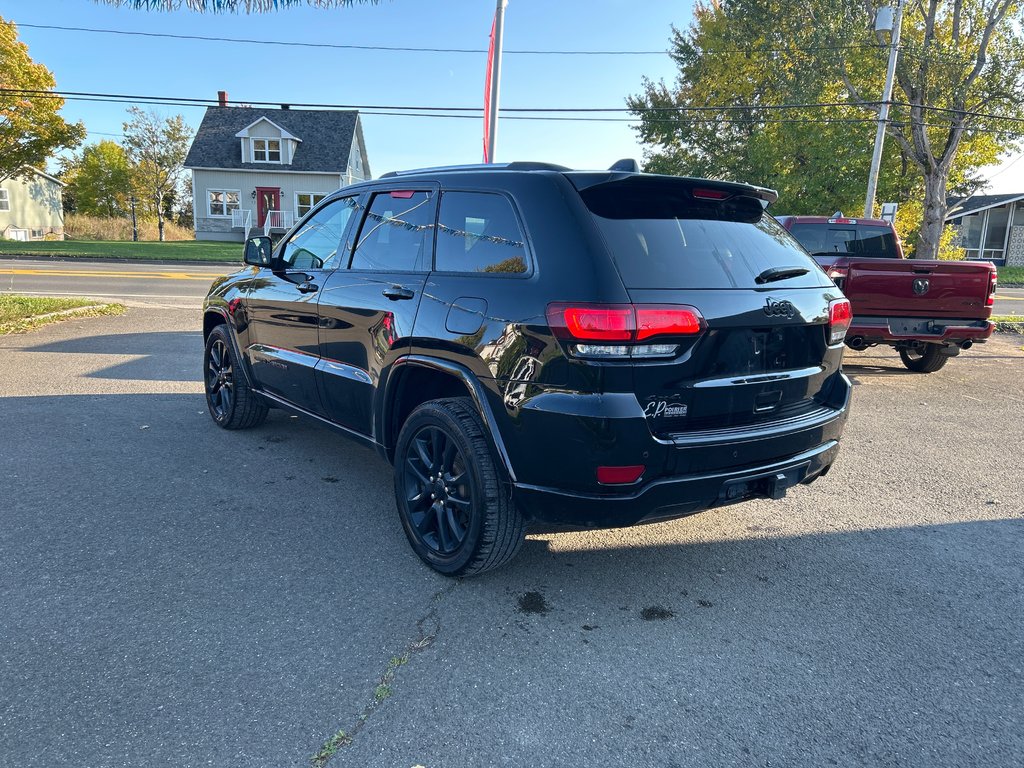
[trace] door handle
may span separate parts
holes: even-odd
[[[312,293],[318,291],[318,286],[311,282],[307,281],[297,286],[297,290],[302,293]]]
[[[414,295],[414,291],[397,285],[392,286],[381,291],[383,295],[393,301],[413,299]]]

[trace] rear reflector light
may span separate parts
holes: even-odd
[[[714,200],[725,200],[731,198],[733,195],[729,192],[721,190],[698,188],[692,190],[691,194],[695,199]]]
[[[986,306],[993,306],[994,304],[995,295],[997,284],[997,273],[993,271],[990,275],[990,281],[988,294],[986,302]]]
[[[596,472],[598,482],[602,484],[629,484],[637,481],[642,475],[645,470],[645,465],[634,465],[630,466],[598,466]]]
[[[843,341],[852,323],[853,316],[852,311],[852,305],[848,299],[843,298],[831,301],[829,307],[829,344],[836,344]]]

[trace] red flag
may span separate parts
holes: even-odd
[[[490,40],[487,61],[484,95],[483,157],[484,163],[490,163],[491,159],[489,155],[490,133],[491,91],[492,71],[494,52],[495,27],[497,14],[495,14],[490,35]]]

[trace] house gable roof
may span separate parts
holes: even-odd
[[[956,218],[1024,199],[1024,192],[1018,193],[991,195],[977,195],[966,198],[951,198],[948,202],[948,210],[946,219]]]
[[[243,107],[209,107],[206,111],[185,161],[184,166],[190,168],[211,168],[235,170],[252,170],[335,173],[342,174],[346,171],[354,134],[358,125],[358,111],[271,109]],[[262,119],[266,119],[293,136],[303,138],[296,147],[291,164],[242,162],[238,134]]]
[[[21,172],[28,171],[34,174],[58,185],[63,188],[67,186],[67,184],[59,179],[41,170],[29,165],[24,165],[19,173],[3,181],[23,175]]]
[[[266,117],[260,117],[235,134],[236,138],[250,137],[249,131],[255,126],[262,122],[268,123],[281,132],[281,139],[290,139],[301,142],[302,140],[288,132],[287,130],[273,121]]]

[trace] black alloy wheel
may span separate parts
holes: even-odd
[[[442,557],[451,557],[465,540],[470,526],[473,501],[471,487],[467,477],[466,462],[453,437],[438,426],[428,426],[419,430],[412,439],[412,449],[406,459],[405,481],[408,512],[416,534],[426,547]]]
[[[265,420],[269,409],[265,402],[251,390],[238,366],[227,327],[219,324],[209,333],[204,356],[204,382],[208,409],[215,423],[226,429],[241,429],[257,426]]]
[[[219,422],[229,420],[235,401],[234,371],[229,348],[224,340],[217,338],[210,344],[209,353],[207,357],[206,388],[209,406],[214,419]]]
[[[403,528],[414,551],[428,565],[446,576],[464,576],[478,574],[504,564],[514,556],[525,537],[525,520],[510,498],[507,481],[495,459],[494,449],[473,401],[468,398],[452,398],[426,402],[416,408],[402,426],[395,451],[394,465],[396,502]]]

